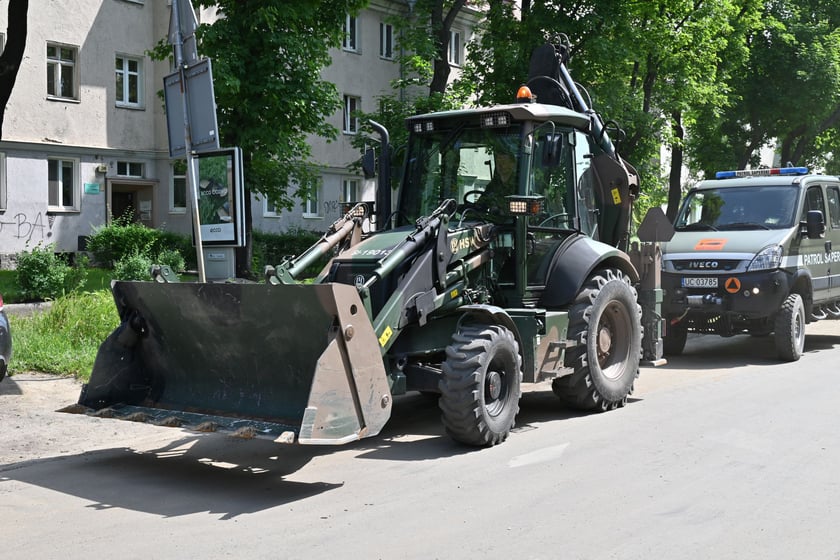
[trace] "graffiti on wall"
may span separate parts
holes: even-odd
[[[31,219],[26,213],[20,212],[13,216],[11,220],[0,219],[0,235],[9,235],[16,239],[21,239],[28,242],[33,241],[41,241],[51,237],[55,216],[47,215],[47,223],[44,222],[44,214],[38,211]]]

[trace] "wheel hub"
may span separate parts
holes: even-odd
[[[500,373],[496,371],[491,371],[487,373],[486,384],[486,393],[488,400],[493,401],[500,397],[502,381]]]
[[[612,344],[612,332],[605,325],[601,325],[598,334],[597,341],[598,351],[599,355],[604,356],[609,354]]]

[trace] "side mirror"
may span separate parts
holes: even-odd
[[[823,213],[818,210],[809,210],[806,215],[806,219],[804,223],[804,228],[803,233],[806,234],[809,239],[818,239],[822,237],[825,232],[825,223]]]
[[[541,158],[543,167],[555,167],[559,165],[560,161],[560,156],[563,144],[563,137],[559,134],[548,134],[542,148]]]
[[[365,179],[373,179],[376,175],[376,158],[374,148],[368,148],[362,157],[361,164],[362,169]]]

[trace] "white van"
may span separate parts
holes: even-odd
[[[840,317],[840,183],[839,177],[811,174],[803,167],[717,172],[717,179],[701,181],[686,194],[674,225],[676,233],[662,248],[662,286],[664,290],[663,313],[666,319],[665,354],[675,355],[682,352],[688,331],[726,336],[744,333],[760,336],[774,334],[780,360],[797,361],[803,352],[805,324],[812,321]]]

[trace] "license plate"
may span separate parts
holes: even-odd
[[[718,277],[683,277],[681,280],[682,287],[687,288],[718,288]]]

